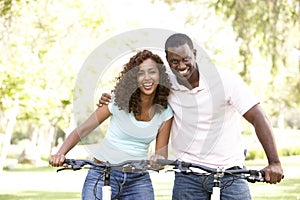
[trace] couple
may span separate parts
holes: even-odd
[[[163,157],[167,159],[169,134],[172,128],[172,146],[176,158],[188,162],[193,162],[212,167],[243,167],[244,157],[238,118],[241,115],[254,126],[257,135],[266,153],[269,164],[264,168],[266,181],[270,183],[280,183],[283,172],[272,133],[272,129],[259,104],[244,82],[238,77],[225,70],[218,70],[218,77],[211,77],[212,81],[205,76],[199,68],[204,66],[198,66],[196,60],[197,53],[190,38],[186,34],[172,34],[167,40],[165,44],[166,57],[172,72],[167,75],[163,63],[159,57],[146,50],[138,53],[125,65],[114,90],[114,103],[105,104],[109,98],[102,96],[101,104],[90,118],[71,133],[57,153],[50,158],[50,163],[54,166],[61,166],[67,153],[83,137],[111,115],[111,123],[107,134],[103,142],[103,149],[94,158],[101,161],[112,160],[120,163],[121,159],[148,157],[146,151],[150,142],[156,138],[155,157]],[[116,177],[124,184],[122,190],[121,199],[154,199],[151,181],[148,174],[125,174],[115,170]],[[210,195],[202,185],[205,176],[190,174],[175,173],[175,178],[172,199],[209,199]],[[246,181],[238,180],[221,192],[221,199],[251,199],[250,192]],[[83,191],[83,198],[89,199],[93,193],[93,186],[100,175],[90,170],[87,176]],[[135,127],[129,126],[126,130],[117,126],[123,120],[131,120]],[[103,153],[110,146],[120,148],[120,155]],[[224,176],[222,181],[227,179],[231,178]],[[131,128],[135,131],[128,133]]]

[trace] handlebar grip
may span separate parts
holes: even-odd
[[[260,170],[261,175],[264,179],[265,175],[265,172],[262,170]],[[282,175],[282,179],[284,179],[284,175]]]
[[[65,159],[64,163],[66,164],[70,164],[74,162],[71,162],[74,160],[70,159]]]

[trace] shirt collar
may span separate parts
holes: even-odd
[[[171,89],[177,91],[188,91],[194,93],[196,93],[203,90],[207,87],[205,83],[205,80],[203,80],[204,75],[203,77],[200,71],[199,74],[199,86],[192,89],[191,90],[184,86],[178,83],[176,76],[171,70],[168,70],[168,72],[172,85]]]

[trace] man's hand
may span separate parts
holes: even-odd
[[[262,170],[265,172],[265,179],[267,183],[274,184],[278,183],[284,178],[283,171],[283,170],[280,163],[273,163],[275,164],[270,164]]]
[[[102,107],[104,103],[105,104],[107,105],[112,101],[112,97],[111,94],[107,93],[102,93],[102,95],[100,99],[99,98],[99,103],[97,105],[98,107]]]

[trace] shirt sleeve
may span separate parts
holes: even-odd
[[[232,81],[233,79],[232,86],[232,90],[231,99],[234,106],[238,112],[242,115],[243,115],[254,106],[259,103],[259,100],[258,99],[251,90],[248,85],[244,82],[240,76],[233,74],[232,75]]]
[[[166,121],[173,117],[173,110],[172,110],[170,105],[168,103],[168,106],[166,110],[164,110],[162,119],[164,120],[162,121]]]

